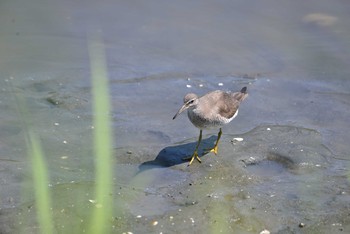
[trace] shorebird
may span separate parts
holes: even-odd
[[[200,129],[200,133],[196,147],[191,157],[183,158],[183,160],[190,160],[188,167],[196,158],[200,163],[201,160],[197,152],[202,138],[202,133],[203,129],[220,128],[215,145],[212,149],[207,150],[207,153],[212,152],[217,156],[218,150],[218,144],[222,134],[222,126],[230,122],[237,116],[240,103],[248,96],[247,91],[247,87],[243,87],[239,92],[234,92],[234,93],[218,90],[210,92],[201,97],[199,97],[193,93],[186,94],[183,100],[184,104],[175,115],[173,118],[174,119],[181,113],[185,110],[187,110],[188,117],[194,126]]]

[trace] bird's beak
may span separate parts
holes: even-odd
[[[173,118],[174,119],[181,113],[189,107],[185,105],[187,104],[184,104],[175,115]]]

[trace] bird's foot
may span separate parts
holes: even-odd
[[[191,160],[190,161],[188,165],[189,166],[191,165],[194,160],[194,159],[198,159],[196,160],[201,163],[201,159],[200,159],[198,154],[196,150],[191,157],[186,157],[181,159],[185,161]]]
[[[213,152],[216,156],[218,152],[218,147],[219,146],[215,145],[214,148],[210,149],[206,149],[205,152],[207,154]]]

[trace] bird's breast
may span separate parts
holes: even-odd
[[[213,115],[210,113],[208,113],[204,114],[197,109],[188,109],[188,117],[194,126],[200,129],[205,129],[216,128],[223,127],[221,126],[229,122],[229,120],[225,120],[220,118],[218,118],[218,116]]]

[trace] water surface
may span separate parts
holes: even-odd
[[[41,136],[50,172],[50,189],[54,195],[53,210],[57,232],[82,231],[89,216],[87,212],[93,209],[94,161],[91,141],[94,127],[92,123],[90,72],[87,46],[89,35],[98,32],[102,34],[106,49],[113,111],[111,115],[115,138],[114,185],[114,216],[110,223],[111,230],[117,233],[129,232],[138,233],[220,233],[260,233],[264,228],[274,233],[350,233],[349,145],[350,91],[350,33],[348,29],[350,4],[343,1],[245,1],[119,1],[47,1],[16,1],[1,2],[0,15],[1,34],[0,39],[0,174],[0,233],[15,233],[20,226],[25,233],[38,233],[38,227],[35,218],[35,202],[31,192],[31,177],[25,145],[25,132],[14,97],[21,96],[31,112],[32,128]],[[200,131],[192,126],[184,113],[173,122],[172,118],[182,103],[183,96],[190,91],[201,95],[216,89],[236,91],[248,86],[249,97],[242,104],[238,117],[223,129],[223,135],[217,156],[209,154],[202,157],[202,164],[195,162],[190,168],[180,158],[191,155]],[[200,150],[214,144],[217,130],[204,131],[204,140]],[[234,141],[239,136],[243,141]]]

